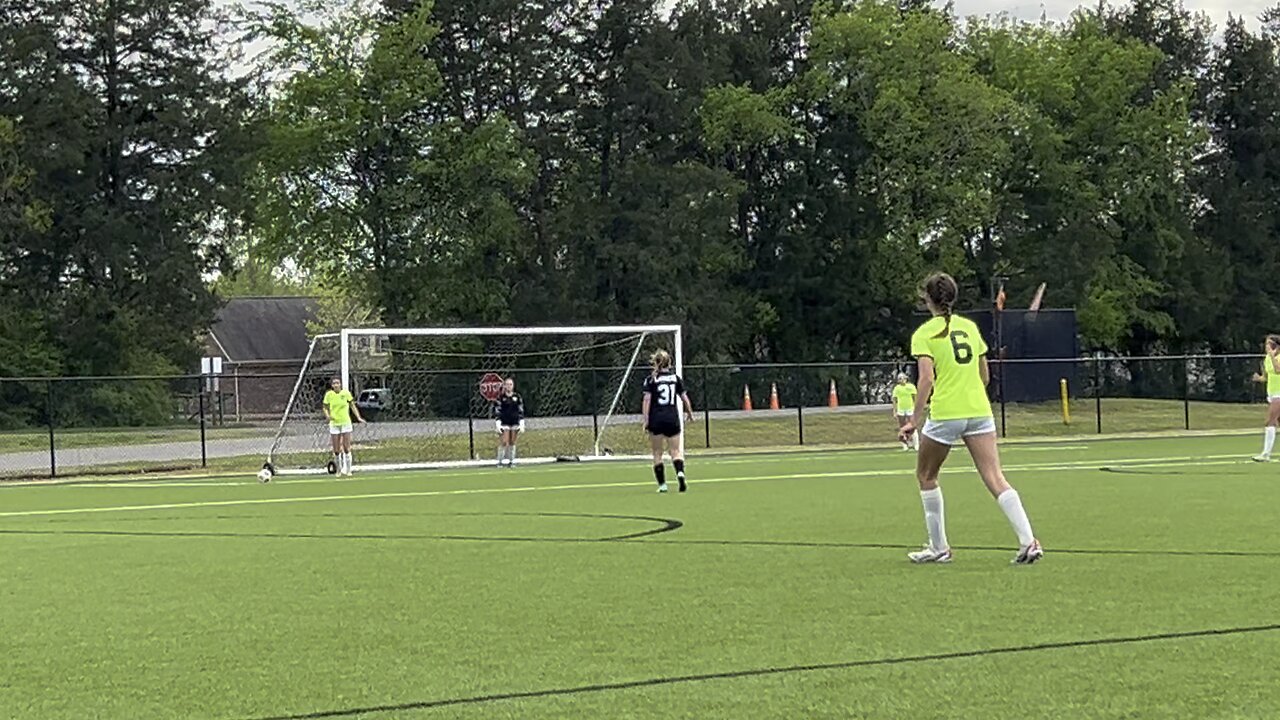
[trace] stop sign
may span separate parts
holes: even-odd
[[[487,373],[480,379],[479,386],[480,394],[488,401],[493,402],[497,400],[501,394],[503,386],[503,378],[496,373]]]

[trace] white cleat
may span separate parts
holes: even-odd
[[[1038,540],[1033,539],[1032,543],[1020,549],[1011,564],[1026,565],[1033,564],[1043,558],[1044,552]]]
[[[658,493],[668,493],[668,487],[666,483],[661,483],[658,487]]]
[[[911,562],[916,564],[937,563],[950,563],[952,560],[952,554],[950,548],[939,550],[933,549],[932,547],[926,546],[923,550],[915,552],[909,553],[908,557]]]
[[[1261,454],[1252,458],[1254,462],[1263,463],[1267,463],[1271,462],[1271,458],[1269,454]]]

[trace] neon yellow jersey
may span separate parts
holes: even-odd
[[[993,417],[986,387],[981,378],[979,358],[987,354],[988,348],[976,324],[964,317],[952,315],[949,332],[943,333],[946,321],[944,317],[935,317],[924,323],[911,337],[911,354],[916,357],[927,356],[933,358],[935,370],[935,381],[931,401],[930,417],[937,421],[960,419]]]
[[[1266,389],[1268,397],[1273,397],[1280,396],[1280,373],[1276,372],[1274,365],[1270,358],[1264,358],[1262,362],[1263,368],[1263,374],[1266,379]]]
[[[895,385],[893,392],[894,403],[898,414],[903,415],[911,414],[914,410],[917,393],[917,387],[913,384],[909,382],[908,383]]]
[[[323,400],[323,405],[329,409],[330,424],[340,426],[351,424],[350,405],[353,400],[352,394],[345,389],[340,392],[336,392],[332,390],[327,391]]]

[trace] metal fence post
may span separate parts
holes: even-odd
[[[1191,430],[1189,407],[1190,397],[1190,375],[1191,369],[1189,356],[1184,356],[1183,360],[1184,370],[1184,430]]]
[[[598,444],[600,431],[598,413],[600,405],[597,371],[593,367],[590,377],[590,402],[592,409],[593,451]]]
[[[709,375],[708,368],[704,365],[702,368],[702,383],[703,397],[701,398],[703,406],[704,424],[705,448],[710,449],[711,445],[710,420],[710,410],[709,410],[711,394],[709,388]]]
[[[200,436],[201,458],[201,468],[207,468],[207,452],[206,419],[205,385],[208,381],[206,377],[202,377],[197,380],[197,389],[199,413]]]
[[[797,412],[798,434],[799,445],[802,446],[805,444],[804,435],[803,401],[797,405]]]
[[[474,422],[474,417],[469,415],[468,420],[469,452],[471,461],[477,460],[475,445]]]
[[[57,478],[57,473],[55,431],[55,412],[54,389],[54,381],[51,379],[47,381],[47,391],[46,395],[47,409],[47,419],[49,446],[50,478]]]
[[[1006,361],[1003,355],[999,361],[999,378],[998,387],[1001,417],[1001,438],[1007,438],[1007,417],[1005,397],[1005,387]]]
[[[1101,372],[1100,374],[1101,358],[1099,355],[1095,355],[1094,360],[1095,411],[1096,419],[1097,434],[1103,434],[1101,394]]]

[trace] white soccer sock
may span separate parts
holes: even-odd
[[[509,459],[512,464],[515,462],[517,453],[517,446],[514,444],[508,446]]]
[[[497,449],[497,463],[502,464],[505,459],[506,455],[506,445],[499,445]]]
[[[353,454],[349,451],[345,453],[345,468],[347,473],[351,474],[353,470]]]
[[[1269,426],[1265,428],[1264,438],[1264,445],[1263,454],[1269,456],[1270,456],[1274,447],[1277,433],[1277,428],[1273,426]]]
[[[1017,535],[1020,546],[1024,547],[1031,544],[1034,540],[1034,536],[1030,522],[1016,490],[1011,488],[1000,495],[996,500],[1008,519],[1013,529]]]
[[[921,498],[925,516],[925,520],[931,548],[935,550],[949,549],[945,531],[944,505],[941,487],[930,490],[921,491]]]
[[[918,430],[913,433],[912,440],[912,448],[919,450],[919,442],[920,434]]]

